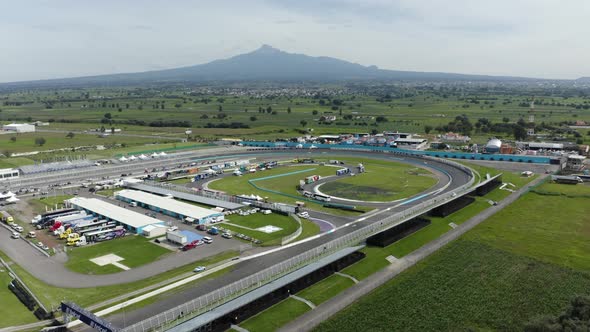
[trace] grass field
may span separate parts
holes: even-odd
[[[436,184],[437,179],[429,174],[426,170],[399,163],[391,163],[387,165],[377,164],[367,160],[363,164],[367,172],[352,176],[344,176],[339,180],[323,184],[319,189],[324,193],[333,196],[356,200],[373,201],[391,201],[411,196],[423,191]]]
[[[110,264],[104,266],[100,266],[90,261],[90,259],[106,255],[112,253],[124,258],[120,263],[131,268],[136,267],[152,262],[171,252],[164,248],[154,244],[144,237],[130,235],[123,238],[113,240],[82,247],[69,247],[68,254],[69,259],[65,265],[68,268],[73,271],[86,274],[105,274],[121,272],[120,268]]]
[[[306,219],[301,219],[302,229],[302,233],[294,240],[291,242],[295,242],[315,235],[320,233],[320,226]]]
[[[409,331],[442,330],[486,330],[520,331],[529,320],[541,315],[557,315],[574,295],[588,294],[590,290],[590,256],[588,256],[590,239],[589,198],[569,198],[565,196],[550,196],[530,192],[505,209],[497,213],[455,242],[446,247],[356,303],[319,327],[317,331],[353,331],[359,329],[378,331],[400,330]],[[572,191],[568,185],[547,185],[554,191]],[[577,193],[583,192],[581,186],[576,188]],[[590,188],[586,187],[585,192],[590,193]]]
[[[75,196],[69,195],[57,195],[55,196],[48,196],[44,198],[36,199],[29,200],[29,204],[33,207],[33,209],[39,213],[44,213],[48,207],[54,209],[56,205],[59,207],[63,207],[64,200],[71,198]]]
[[[110,286],[72,289],[56,287],[46,284],[31,275],[14,262],[11,266],[19,276],[26,284],[40,299],[47,307],[52,308],[57,307],[62,300],[66,299],[75,302],[82,306],[89,306],[119,295],[149,286],[150,285],[170,279],[180,275],[191,273],[195,266],[203,265],[208,266],[230,259],[238,255],[238,251],[227,251],[193,263],[188,264],[155,276],[150,277],[131,283]],[[0,256],[7,262],[12,262],[4,253],[0,252]],[[0,317],[0,326],[3,326],[3,317]]]
[[[9,326],[22,325],[29,323],[36,322],[37,319],[32,312],[28,310],[8,288],[8,285],[12,279],[8,274],[8,271],[2,268],[0,271],[0,303],[3,305],[0,305],[0,328]]]
[[[307,304],[291,298],[287,298],[287,299],[249,319],[238,325],[250,331],[263,332],[273,332],[291,320],[312,309]]]
[[[339,293],[355,284],[351,279],[338,275],[334,274],[323,280],[311,286],[296,294],[298,296],[310,301],[317,306],[318,305],[328,300]]]
[[[246,216],[234,215],[226,216],[226,222],[219,225],[234,232],[241,233],[262,241],[262,246],[270,246],[280,244],[283,237],[287,236],[295,232],[298,227],[298,223],[290,217],[274,213],[266,215],[257,212],[257,214]],[[266,233],[255,229],[266,226],[270,225],[278,227],[283,229],[276,232]],[[230,223],[239,226],[228,225]]]

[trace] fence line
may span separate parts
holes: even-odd
[[[295,270],[320,258],[338,251],[346,247],[358,244],[363,241],[369,236],[382,230],[391,227],[420,215],[433,208],[444,204],[472,190],[471,186],[474,182],[473,174],[468,167],[451,161],[435,159],[457,168],[470,175],[470,181],[454,190],[419,204],[415,206],[385,218],[380,221],[364,227],[295,256],[278,264],[269,267],[240,280],[234,282],[183,304],[125,328],[124,331],[132,332],[158,329],[178,325],[214,308]],[[422,156],[427,160],[433,160],[433,158]]]

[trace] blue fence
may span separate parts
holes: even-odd
[[[441,151],[425,151],[401,149],[397,148],[375,146],[353,145],[325,144],[317,144],[305,143],[305,144],[290,142],[274,142],[252,141],[245,141],[241,143],[245,146],[277,148],[295,148],[299,145],[302,145],[302,149],[308,149],[313,146],[320,149],[346,150],[370,151],[404,153],[402,154],[425,155],[440,158],[446,158],[464,160],[474,160],[497,161],[518,162],[544,164],[551,164],[551,158],[546,156],[534,156],[506,154],[485,154]]]

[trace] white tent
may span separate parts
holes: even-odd
[[[135,156],[133,155],[129,157],[130,158],[128,159],[133,161],[139,159]]]
[[[158,158],[159,156],[160,155],[154,152],[155,153],[151,154],[151,157],[154,158]]]
[[[14,196],[9,197],[11,198],[6,199],[6,202],[12,203],[17,202],[21,199],[19,199]]]
[[[163,157],[168,155],[164,152],[161,152],[159,155]]]
[[[139,159],[145,160],[150,158],[144,154],[142,154],[139,156]]]
[[[124,162],[128,161],[128,160],[125,156],[121,156],[123,157],[119,158],[119,161]]]

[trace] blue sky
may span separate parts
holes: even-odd
[[[360,1],[338,0],[254,0],[250,1],[126,0],[7,0],[0,2],[0,28],[3,46],[0,50],[0,82],[154,70],[202,63],[254,50],[264,43],[289,52],[330,56],[387,69],[507,75],[552,78],[574,78],[590,75],[590,45],[587,41],[590,33],[590,0],[497,0],[491,1],[471,0],[368,0]]]

